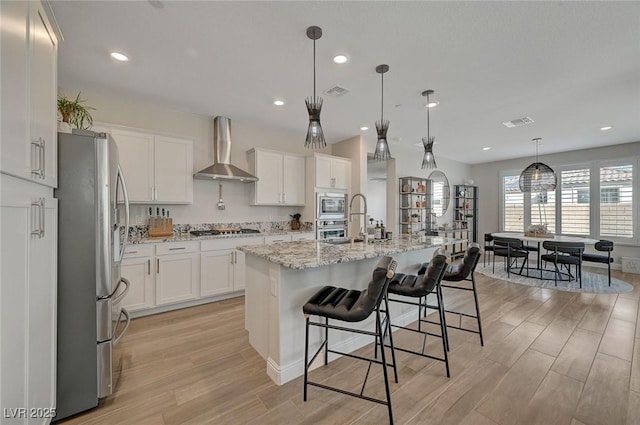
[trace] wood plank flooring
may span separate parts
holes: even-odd
[[[485,347],[480,347],[478,335],[454,330],[449,330],[451,378],[446,378],[443,363],[401,352],[397,352],[399,383],[391,383],[395,424],[469,425],[640,425],[640,328],[639,324],[640,276],[613,271],[613,275],[632,284],[635,289],[632,293],[616,295],[571,293],[523,286],[492,279],[476,273],[485,334]],[[133,424],[137,425],[212,424],[358,424],[387,424],[386,407],[313,387],[309,387],[309,402],[302,401],[302,378],[278,387],[267,377],[265,362],[250,345],[244,326],[244,298],[238,298],[133,320],[120,346],[124,358],[120,380],[115,394],[102,402],[98,408],[61,422],[66,425],[83,424]],[[352,359],[341,358],[310,373],[314,380],[359,391],[367,364]],[[472,300],[469,292],[445,289],[446,306],[469,310]],[[374,367],[364,393],[376,398],[385,396],[380,367]],[[415,334],[398,330],[393,334],[396,344],[415,345]],[[429,349],[438,354],[440,341],[432,338]],[[371,346],[360,350],[370,354]]]

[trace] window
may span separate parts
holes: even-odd
[[[561,217],[561,226],[563,234],[583,235],[587,236],[590,235],[590,171],[588,168],[578,169],[564,170],[560,172],[561,198],[561,205],[560,209]]]
[[[524,232],[524,197],[522,192],[520,192],[518,183],[519,179],[519,175],[505,175],[503,179],[504,196],[503,201],[503,218],[502,229],[506,231]]]
[[[518,184],[520,171],[516,170],[505,171],[501,175],[500,231],[522,232],[531,225],[546,224],[549,231],[556,234],[583,236],[595,239],[608,239],[627,244],[640,244],[638,197],[634,198],[634,190],[638,190],[640,179],[633,174],[639,165],[640,155],[618,160],[595,161],[571,166],[555,165],[554,169],[558,178],[558,184],[555,191],[536,193],[521,193]]]
[[[607,166],[600,167],[600,224],[599,233],[601,237],[624,237],[629,238],[633,237],[633,210],[632,206],[633,196],[633,167],[630,163],[625,165]]]
[[[539,193],[531,193],[530,222],[533,225],[542,224],[546,225],[549,232],[555,233],[555,192],[541,192]]]

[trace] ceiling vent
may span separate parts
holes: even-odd
[[[534,121],[532,118],[528,117],[524,117],[517,119],[513,120],[504,122],[502,124],[509,128],[512,128],[521,126],[533,123]]]
[[[324,92],[326,95],[334,97],[339,97],[346,94],[350,92],[350,90],[344,87],[338,86],[340,85],[335,85]]]

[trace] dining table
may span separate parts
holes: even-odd
[[[541,244],[545,241],[572,242],[582,242],[586,245],[595,245],[599,240],[585,237],[560,235],[544,236],[536,235],[538,236],[530,235],[520,232],[499,232],[490,234],[494,237],[513,238],[528,242],[537,242],[537,262],[536,269],[541,271],[540,277],[542,280],[542,268],[540,259],[541,251]]]

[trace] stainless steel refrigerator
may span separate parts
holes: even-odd
[[[125,181],[119,165],[117,146],[109,134],[75,130],[73,134],[58,133],[58,187],[55,192],[59,207],[58,250],[57,394],[56,421],[97,406],[100,399],[111,394],[114,390],[118,361],[114,354],[114,346],[120,341],[129,324],[129,315],[120,303],[128,291],[129,283],[120,273],[120,264],[124,253],[129,225],[129,207]]]

